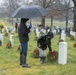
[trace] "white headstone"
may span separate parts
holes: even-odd
[[[16,30],[15,27],[14,27],[11,32],[11,33],[15,33]]]
[[[76,32],[70,31],[70,35],[74,36],[75,40],[76,38]]]
[[[76,40],[76,32],[73,32],[73,35]]]
[[[8,27],[6,27],[6,31],[8,34],[9,30]]]
[[[60,33],[65,34],[65,30],[61,30],[63,31]]]
[[[53,34],[55,35],[56,34],[56,30],[52,30]]]
[[[59,44],[59,48],[58,59],[58,63],[63,65],[66,64],[67,64],[67,43],[65,42],[60,42]]]
[[[10,34],[10,41],[13,47],[14,43],[14,35],[12,34]]]
[[[3,46],[4,42],[4,35],[2,34],[0,34],[0,40]]]
[[[39,37],[40,35],[40,33],[39,28],[36,28],[36,36]]]
[[[67,34],[62,33],[61,35],[61,39],[65,41],[66,35]]]
[[[70,31],[70,35],[74,36],[73,35],[73,31]]]

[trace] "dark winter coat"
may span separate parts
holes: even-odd
[[[18,28],[18,34],[20,42],[25,42],[29,41],[29,37],[28,34],[30,31],[29,27],[28,29],[27,26],[26,27],[25,23],[27,19],[21,19],[21,22]]]
[[[42,36],[38,38],[37,42],[37,46],[41,48],[43,50],[44,50],[48,47],[50,52],[51,50],[52,52],[51,43],[51,39],[54,37],[52,32],[48,32],[50,33],[47,33],[47,35]]]
[[[44,36],[40,36],[42,37],[38,38],[37,42],[37,46],[43,50],[45,50],[47,47],[46,41],[46,37]]]
[[[49,44],[51,43],[51,40],[54,36],[52,31],[51,31],[47,33],[46,38],[46,43]]]

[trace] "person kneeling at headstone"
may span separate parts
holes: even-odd
[[[53,32],[51,31],[49,31],[46,35],[40,36],[37,41],[37,45],[39,52],[40,61],[41,63],[45,63],[46,55],[46,50],[48,46],[50,52],[52,52],[51,41],[51,40],[54,36],[53,37]]]
[[[46,41],[46,36],[44,35],[45,36],[40,36],[37,41],[37,45],[39,52],[40,61],[41,63],[45,63],[46,55],[46,51],[47,45],[45,39]]]

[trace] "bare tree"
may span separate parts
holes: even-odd
[[[49,7],[48,8],[49,12],[49,16],[51,16],[51,29],[53,25],[53,21],[52,23],[54,17],[59,17],[61,16],[66,12],[62,9],[64,9],[64,4],[62,4],[60,0],[57,1],[57,0],[54,1],[56,2],[52,2],[54,3]]]
[[[6,6],[4,8],[6,11],[7,17],[9,17],[9,24],[10,22],[11,16],[14,10],[15,10],[20,6],[21,0],[4,0],[3,6]],[[13,17],[12,19],[12,25],[13,23]]]
[[[71,0],[66,0],[68,1],[64,0],[64,2],[63,2],[65,7],[64,10],[66,14],[65,16],[66,20],[66,32],[68,27],[69,14],[70,13],[69,10],[72,9],[70,3],[71,5]]]
[[[65,18],[66,16],[66,27],[68,24],[68,11],[70,7],[69,8],[70,4],[70,0],[67,2],[68,1],[66,0],[66,3],[65,1],[64,3],[65,0],[36,0],[36,4],[43,6],[44,8],[48,9],[49,13],[50,18],[51,16],[51,28],[53,25],[53,17],[56,17],[54,16],[59,17],[65,14],[66,12]],[[42,24],[45,25],[45,17],[43,17],[42,20]]]
[[[54,1],[55,0],[33,0],[35,3],[36,4],[41,6],[45,8],[46,9],[51,6]],[[41,24],[45,26],[45,17],[46,16],[42,17],[42,19]]]
[[[73,31],[76,32],[76,0],[72,0],[74,4],[74,22]]]

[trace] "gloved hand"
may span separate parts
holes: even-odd
[[[32,25],[31,23],[27,26],[27,28],[31,29]]]

